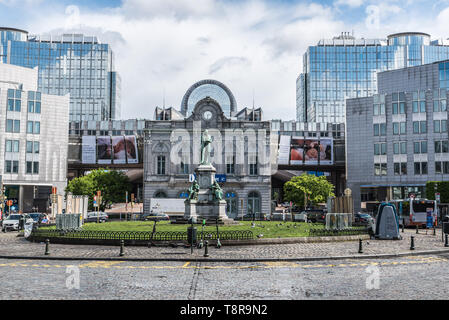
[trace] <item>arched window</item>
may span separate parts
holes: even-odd
[[[256,218],[260,218],[261,210],[261,201],[259,193],[253,191],[248,194],[248,198],[247,211],[248,214],[254,214]]]
[[[155,193],[154,197],[157,198],[167,198],[167,194],[166,193],[162,191],[159,191]]]

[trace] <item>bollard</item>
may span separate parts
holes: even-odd
[[[436,235],[436,229],[434,225],[433,230],[433,235]]]
[[[448,234],[445,234],[445,242],[444,246],[447,247],[449,247],[448,238]]]
[[[414,250],[415,249],[414,242],[414,236],[411,236],[411,243],[410,250]]]
[[[417,224],[416,227],[416,234],[419,234],[419,229]]]
[[[402,226],[402,233],[404,233],[404,226],[405,224],[403,219]]]
[[[49,255],[50,254],[49,249],[49,243],[50,243],[49,239],[46,239],[45,242],[45,255]]]
[[[204,257],[209,257],[208,250],[208,242],[206,239],[205,243],[205,247],[204,245],[205,250],[204,253]]]
[[[120,252],[119,256],[124,256],[124,240],[121,240],[120,243]]]
[[[363,253],[362,243],[362,239],[359,239],[359,249],[358,253]]]

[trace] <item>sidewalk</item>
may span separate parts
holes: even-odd
[[[124,260],[147,261],[250,261],[273,261],[314,260],[368,258],[383,258],[406,255],[435,254],[445,252],[449,253],[449,248],[445,248],[442,241],[441,230],[437,230],[436,236],[433,235],[433,230],[429,230],[427,236],[424,230],[420,230],[418,235],[415,230],[405,230],[405,234],[401,232],[404,240],[363,240],[363,253],[358,253],[359,247],[359,241],[307,243],[290,243],[255,245],[229,246],[224,245],[218,249],[213,245],[208,248],[209,257],[203,257],[204,249],[194,249],[191,255],[191,249],[181,246],[173,248],[165,246],[161,247],[125,247],[123,258],[119,256],[120,246],[112,246],[72,245],[50,244],[50,255],[45,256],[45,243],[32,243],[21,237],[17,237],[17,232],[0,233],[0,258],[49,259],[74,260]],[[410,236],[414,236],[415,250],[410,250]]]

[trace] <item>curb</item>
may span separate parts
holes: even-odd
[[[367,259],[376,259],[395,258],[409,256],[427,255],[449,253],[449,249],[442,249],[440,250],[405,252],[393,254],[358,255],[310,257],[284,258],[238,258],[234,259],[230,258],[155,258],[137,258],[115,257],[62,257],[40,256],[4,256],[0,255],[0,259],[34,260],[41,260],[78,261],[125,261],[148,262],[166,261],[171,262],[285,262],[300,261],[298,262],[329,260]]]

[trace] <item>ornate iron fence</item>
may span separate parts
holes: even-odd
[[[164,241],[187,241],[187,232],[181,231],[166,231],[153,233],[148,231],[99,231],[77,230],[56,230],[36,229],[38,230],[33,230],[30,236],[35,239],[53,238],[64,239],[73,239],[77,240],[81,239],[92,240],[119,240]],[[255,238],[252,231],[242,230],[244,231],[220,231],[219,236],[220,240],[247,240]],[[208,232],[204,232],[204,240],[217,240],[217,232]],[[197,240],[201,239],[201,232],[197,232]]]

